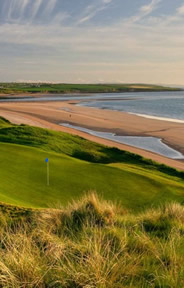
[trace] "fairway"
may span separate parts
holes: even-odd
[[[163,176],[160,172],[149,173],[146,169],[139,169],[132,164],[130,169],[129,164],[99,164],[91,163],[53,152],[45,152],[39,149],[35,148],[12,144],[0,143],[0,201],[19,206],[39,208],[44,207],[58,207],[62,205],[66,205],[71,199],[75,199],[81,196],[87,191],[94,190],[106,199],[114,200],[121,203],[125,207],[138,211],[151,206],[156,206],[166,201],[177,201],[182,202],[184,199],[184,184],[182,180],[175,180],[167,176]],[[49,157],[50,167],[50,187],[47,186],[45,157]]]

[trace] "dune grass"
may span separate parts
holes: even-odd
[[[184,284],[184,244],[183,240],[184,226],[184,207],[178,204],[169,204],[156,209],[152,209],[137,215],[132,214],[124,208],[98,198],[96,194],[92,193],[81,199],[70,204],[65,208],[60,207],[56,209],[38,210],[23,210],[9,206],[1,212],[0,241],[0,286],[10,288],[36,287],[87,288],[154,287],[183,288]]]

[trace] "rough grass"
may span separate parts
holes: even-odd
[[[183,240],[184,228],[184,207],[174,203],[136,215],[132,214],[122,207],[99,199],[96,194],[91,193],[77,202],[73,202],[66,208],[62,208],[42,210],[27,210],[27,214],[19,209],[15,210],[13,206],[1,206],[0,245],[0,287],[13,287],[17,288],[30,287],[94,288],[147,287],[160,287],[180,288],[184,287],[184,244]]]

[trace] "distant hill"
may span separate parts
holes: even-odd
[[[0,83],[0,94],[9,94],[32,93],[86,93],[110,93],[129,92],[152,91],[179,91],[182,89],[180,88],[166,87],[157,85],[139,84],[61,84],[41,83]]]

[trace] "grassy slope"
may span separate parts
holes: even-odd
[[[137,172],[133,171],[128,171],[126,165],[120,169],[115,167],[99,164],[90,163],[55,153],[46,153],[40,150],[17,145],[5,144],[0,144],[1,155],[0,158],[0,173],[1,177],[0,186],[0,200],[4,202],[25,206],[40,207],[51,207],[58,202],[65,204],[70,200],[79,196],[85,191],[95,190],[99,193],[103,194],[106,199],[109,199],[121,201],[126,207],[136,209],[142,209],[144,205],[149,206],[167,201],[174,200],[183,201],[184,192],[184,183],[172,179],[168,179],[162,176],[158,176],[156,172],[152,174],[147,173],[146,170]],[[50,188],[46,184],[46,167],[43,159],[49,155],[50,162]]]
[[[59,202],[65,204],[72,199],[78,197],[86,191],[95,190],[107,199],[119,201],[125,206],[138,211],[145,207],[153,205],[157,205],[166,201],[175,201],[183,202],[184,188],[183,173],[166,167],[157,165],[133,154],[102,146],[78,137],[33,127],[12,125],[0,119],[0,141],[13,143],[0,143],[0,201],[17,205],[28,207],[53,207]],[[46,184],[46,165],[44,161],[47,156],[50,158],[50,188]],[[87,159],[91,162],[80,160]],[[160,171],[166,171],[167,175]]]
[[[134,84],[42,84],[10,83],[0,83],[0,93],[8,94],[13,93],[69,93],[91,93],[116,92],[139,91],[176,91],[181,89],[165,87],[156,85]]]

